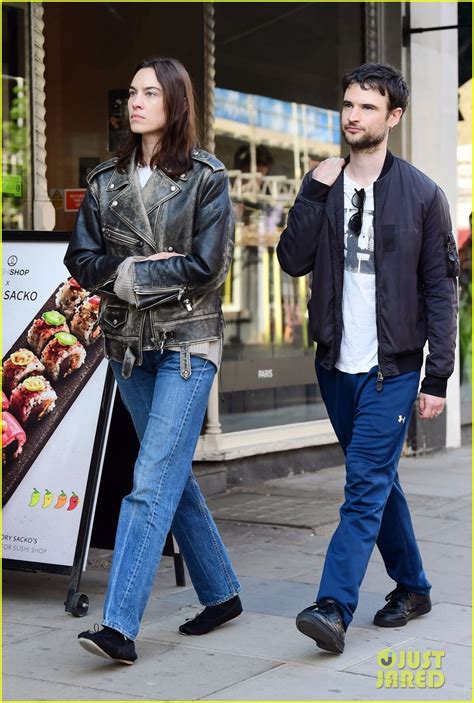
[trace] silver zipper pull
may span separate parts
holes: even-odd
[[[161,354],[163,354],[165,342],[166,342],[167,334],[166,332],[163,332],[163,334],[161,338],[160,339],[160,343],[159,350]]]
[[[182,300],[182,296],[186,293],[186,289],[182,288],[179,292],[177,298],[177,300],[182,302],[185,307],[187,311],[192,311],[193,307],[191,302],[188,297],[184,298],[184,300]]]

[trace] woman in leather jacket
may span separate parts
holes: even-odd
[[[114,158],[96,167],[88,177],[88,187],[64,262],[73,276],[85,287],[101,295],[101,323],[105,348],[123,401],[131,415],[140,443],[132,491],[122,502],[101,630],[81,632],[78,641],[89,652],[130,665],[137,657],[134,644],[169,529],[177,540],[204,611],[178,628],[182,634],[200,635],[241,614],[240,586],[214,522],[192,472],[192,461],[204,417],[210,390],[221,358],[223,321],[219,293],[230,263],[233,243],[233,216],[224,167],[214,156],[196,147],[195,110],[191,81],[184,67],[175,59],[156,58],[142,62],[134,72],[128,102],[129,123],[124,142]]]

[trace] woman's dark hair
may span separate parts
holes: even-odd
[[[143,61],[134,69],[133,77],[140,70],[146,68],[153,68],[157,79],[163,90],[164,107],[166,118],[166,125],[162,135],[159,148],[154,153],[149,164],[151,168],[156,167],[161,169],[171,176],[178,176],[191,167],[191,150],[197,146],[196,111],[193,87],[188,73],[183,65],[177,60],[173,58],[161,58],[157,57]],[[115,154],[118,158],[117,168],[124,171],[134,152],[136,164],[143,164],[143,155],[141,145],[141,135],[133,133],[130,129],[127,118],[127,123],[124,127],[124,139]]]
[[[407,108],[409,96],[409,90],[406,82],[402,74],[389,64],[366,63],[354,69],[343,76],[342,85],[344,93],[351,84],[359,84],[361,88],[365,90],[372,89],[378,90],[381,95],[388,95],[388,109],[391,111],[400,106],[404,112]]]

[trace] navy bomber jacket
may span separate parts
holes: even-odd
[[[427,340],[430,349],[426,361],[426,373],[421,388],[422,392],[441,397],[446,395],[447,380],[454,369],[457,311],[457,289],[456,278],[459,274],[459,262],[452,230],[447,200],[442,190],[429,178],[406,161],[388,152],[381,174],[374,184],[375,221],[376,312],[379,372],[384,378],[420,368],[423,361],[423,349]],[[282,269],[294,277],[313,273],[311,296],[308,306],[311,336],[317,343],[317,357],[325,368],[332,369],[338,360],[342,334],[342,296],[344,265],[344,201],[342,172],[331,187],[315,181],[310,171],[305,177],[295,202],[289,213],[287,226],[281,236],[277,252]]]

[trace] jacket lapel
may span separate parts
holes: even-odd
[[[161,204],[181,192],[181,187],[159,169],[153,171],[143,189],[141,187],[137,171],[132,160],[126,173],[119,173],[116,169],[107,186],[107,191],[114,192],[115,197],[109,202],[108,208],[136,234],[150,245],[156,252],[156,244],[151,223],[151,213]]]
[[[144,206],[148,216],[160,205],[178,194],[181,190],[181,186],[170,178],[160,169],[154,169],[152,173],[143,189],[141,190]]]

